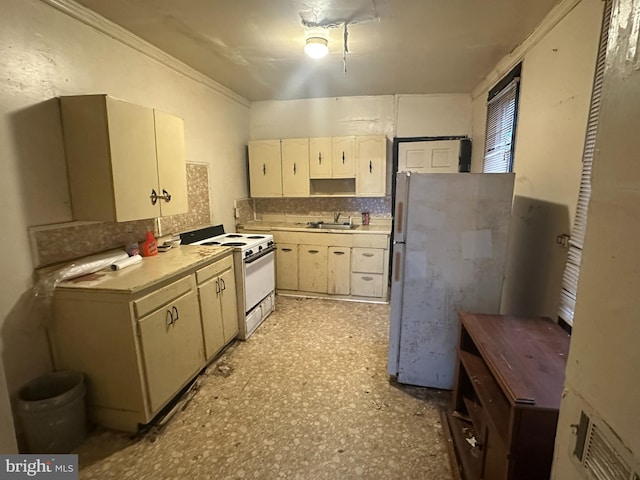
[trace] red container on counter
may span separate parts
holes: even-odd
[[[157,243],[152,231],[147,231],[146,236],[146,240],[142,243],[141,254],[144,257],[158,255]]]

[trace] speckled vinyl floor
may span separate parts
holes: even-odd
[[[386,373],[389,305],[354,303],[326,300],[277,297],[277,309],[248,341],[234,343],[200,378],[200,387],[185,409],[176,414],[161,433],[132,440],[125,434],[101,430],[94,432],[80,448],[81,479],[230,479],[243,478],[266,479],[409,479],[448,480],[453,479],[438,410],[449,403],[449,392],[391,384]]]

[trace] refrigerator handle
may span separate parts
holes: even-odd
[[[396,228],[396,232],[395,233],[397,237],[403,233],[403,226],[404,212],[403,214],[404,206],[404,202],[399,201],[396,206],[395,224]]]
[[[395,253],[395,260],[393,263],[394,270],[393,279],[394,282],[399,282],[400,278],[401,258],[400,259],[401,254],[398,250]]]

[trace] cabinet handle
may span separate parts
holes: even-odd
[[[321,153],[320,151],[318,155],[319,165],[321,165],[322,157]]]
[[[173,323],[177,322],[177,321],[179,318],[179,312],[176,306],[174,306],[173,305],[172,310],[175,314],[175,318],[173,319]]]
[[[373,279],[373,277],[368,277],[368,276],[366,277],[362,277],[361,276],[362,280],[367,281],[372,281]]]
[[[372,162],[370,159],[369,166],[369,172],[372,173]]]
[[[396,252],[395,256],[394,269],[394,281],[398,282],[400,279],[400,262],[401,258],[400,256],[400,252]]]
[[[162,191],[163,195],[158,195],[155,190],[153,188],[150,196],[152,205],[155,205],[159,199],[165,200],[166,202],[170,202],[171,200],[171,194],[169,194],[164,188]]]
[[[219,279],[216,279],[216,295],[218,296],[220,294],[221,290],[220,286]]]
[[[263,163],[263,175],[266,175],[266,165],[267,164]]]
[[[293,168],[293,172],[295,176],[296,173],[296,164],[294,161]]]
[[[346,252],[338,251],[334,251],[334,253],[333,251],[334,255],[344,255],[345,253]]]
[[[308,250],[308,253],[315,254],[319,253],[319,251],[317,250]]]
[[[342,163],[345,164],[345,154],[343,150],[342,155]]]
[[[171,310],[167,310],[166,313],[166,321],[167,327],[171,326],[174,322],[173,315]]]
[[[362,255],[365,257],[372,257],[375,255],[372,253],[363,253]]]
[[[221,278],[220,281],[222,283],[222,287],[221,289],[222,291],[226,290],[226,285],[224,279]]]
[[[290,252],[293,250],[290,248],[281,248],[281,251],[286,252]]]

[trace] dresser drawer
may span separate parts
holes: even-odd
[[[384,271],[384,250],[372,248],[354,248],[352,250],[352,272],[380,273],[381,275]]]
[[[140,318],[169,303],[186,293],[195,288],[195,276],[191,274],[165,286],[157,290],[152,293],[137,300],[133,301],[136,318]]]
[[[351,279],[351,294],[356,296],[373,297],[382,297],[383,285],[383,274],[359,273],[353,273]]]

